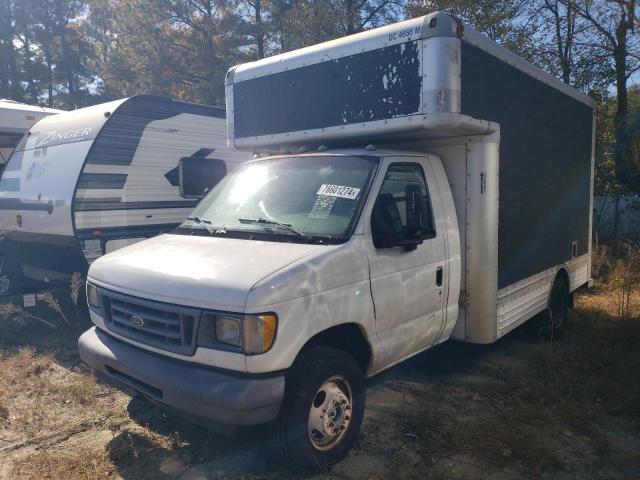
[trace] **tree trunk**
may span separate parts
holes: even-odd
[[[614,156],[616,168],[616,174],[620,182],[624,183],[629,180],[632,173],[628,164],[628,155],[630,144],[628,125],[628,102],[627,79],[627,31],[624,26],[619,25],[616,31],[617,45],[613,52],[615,67],[617,95],[617,107],[614,120],[615,138]]]
[[[265,53],[264,48],[265,41],[264,36],[263,26],[262,19],[262,15],[261,0],[254,0],[255,14],[256,44],[257,42],[257,58],[260,59],[264,58]]]
[[[213,18],[213,8],[211,3],[206,3],[206,17],[207,21],[206,36],[207,34],[206,43],[208,51],[206,63],[207,76],[206,83],[206,87],[207,103],[210,105],[216,105],[217,99],[216,88],[214,84],[216,77],[216,64],[215,60],[216,56],[216,50],[213,37],[215,30]]]
[[[613,239],[613,253],[615,257],[618,257],[620,253],[619,231],[620,215],[620,210],[619,206],[620,200],[620,196],[617,192],[615,196],[614,209],[614,216]]]
[[[290,7],[286,0],[271,0],[271,19],[274,27],[279,36],[279,43],[280,53],[285,52],[288,44],[285,30],[286,18],[289,7]]]
[[[552,13],[554,20],[556,46],[562,81],[567,84],[571,83],[572,63],[571,59],[573,43],[573,24],[575,20],[575,16],[573,10],[573,0],[568,0],[562,4],[566,10],[565,15],[561,15],[560,6],[560,2],[557,0],[553,1],[545,0],[545,8]],[[564,19],[566,30],[563,35],[562,28],[563,24]]]
[[[3,3],[2,13],[4,17],[0,30],[3,31],[2,38],[3,49],[2,56],[3,69],[2,76],[6,78],[3,79],[3,96],[16,100],[22,100],[23,98],[20,74],[16,59],[16,49],[14,45],[15,35],[13,22],[14,18],[13,2],[10,0],[5,0]]]
[[[24,27],[24,60],[23,58],[24,65],[24,69],[27,79],[29,97],[29,101],[37,103],[38,101],[38,94],[37,89],[34,82],[35,81],[34,76],[31,59],[31,55],[29,37],[29,30],[27,24]]]
[[[77,93],[75,89],[75,85],[71,58],[67,39],[66,26],[62,26],[59,36],[60,37],[62,54],[62,62],[65,66],[65,73],[69,99],[73,101],[71,103],[75,106],[77,98]]]
[[[48,107],[53,107],[53,67],[52,63],[53,63],[50,44],[46,41],[45,44],[44,53],[47,70],[47,75],[48,87],[47,91],[48,95],[47,102]]]
[[[356,8],[354,0],[345,0],[346,18],[346,34],[349,35],[356,33]]]
[[[566,38],[563,46],[561,62],[562,62],[562,78],[565,84],[570,84],[571,80],[572,66],[572,56],[574,32],[575,14],[573,11],[573,1],[568,1],[566,8]]]
[[[7,34],[9,30],[7,26],[10,21],[10,6],[8,0],[0,0],[0,98],[9,97],[9,80],[8,76],[7,51],[8,47]]]

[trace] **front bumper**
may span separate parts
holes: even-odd
[[[284,375],[252,377],[217,371],[205,367],[176,360],[149,352],[119,340],[93,326],[80,337],[78,343],[81,359],[90,366],[107,377],[134,389],[156,401],[194,416],[203,418],[219,424],[235,426],[249,426],[269,422],[277,417],[284,396],[285,384]]]

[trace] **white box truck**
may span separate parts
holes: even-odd
[[[80,356],[96,370],[168,406],[225,424],[246,425],[272,422],[273,439],[296,469],[314,472],[342,458],[353,445],[361,425],[365,403],[364,379],[451,338],[472,343],[492,343],[540,312],[541,332],[551,337],[560,334],[574,290],[590,281],[590,236],[593,175],[593,101],[442,12],[232,68],[226,82],[229,143],[259,154],[225,178],[177,230],[97,259],[88,273],[88,299],[94,326],[79,339]]]

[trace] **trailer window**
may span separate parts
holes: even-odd
[[[381,215],[375,217],[375,221],[384,221],[383,229],[392,231],[392,237],[399,241],[407,239],[407,192],[412,189],[419,188],[424,197],[427,214],[426,224],[427,228],[421,238],[425,239],[435,237],[436,233],[433,218],[432,207],[422,167],[416,163],[394,163],[389,166],[379,193],[377,200],[383,211]],[[378,247],[375,237],[374,243]]]

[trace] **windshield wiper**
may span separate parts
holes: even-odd
[[[189,217],[186,219],[201,225],[211,234],[215,233],[218,234],[222,234],[227,233],[225,227],[213,227],[211,221],[195,216]]]
[[[292,225],[262,218],[252,219],[241,218],[237,220],[243,223],[252,223],[268,225],[279,227],[298,236],[302,237],[308,240],[314,240],[311,236],[297,230]]]
[[[211,225],[212,222],[208,220],[206,220],[196,216],[192,216],[194,217],[187,217],[187,220],[193,221],[200,224],[207,224]]]

